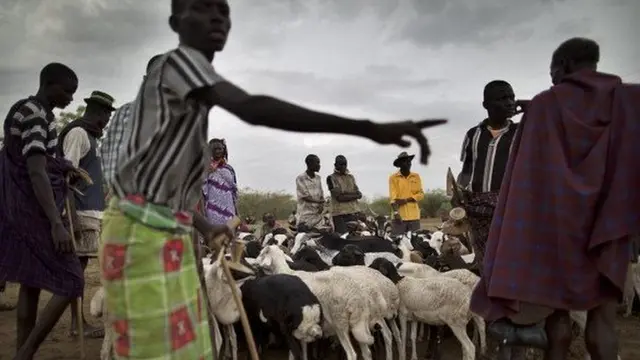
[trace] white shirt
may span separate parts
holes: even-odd
[[[75,127],[69,131],[64,138],[63,147],[65,158],[71,162],[74,167],[78,168],[80,160],[87,155],[91,148],[90,140],[86,131],[80,127]],[[102,219],[103,211],[93,210],[79,211],[76,213],[81,216],[85,216],[98,219]]]

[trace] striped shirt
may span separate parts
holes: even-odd
[[[462,174],[470,174],[470,181],[468,187],[472,192],[482,192],[499,191],[502,181],[518,124],[510,121],[508,126],[498,131],[495,135],[489,130],[485,120],[478,125],[470,129],[466,134],[463,142],[461,154],[461,162],[463,163]]]
[[[108,186],[110,185],[117,169],[117,163],[120,150],[126,142],[125,134],[131,133],[124,131],[128,129],[131,112],[134,104],[130,102],[123,105],[115,111],[110,121],[100,144],[99,153],[105,181]]]
[[[148,201],[155,204],[167,206],[174,210],[189,210],[194,208],[201,195],[201,185],[204,178],[205,166],[208,162],[207,141],[209,106],[189,98],[189,94],[198,89],[209,87],[224,80],[215,71],[212,65],[203,54],[194,49],[182,45],[165,54],[153,65],[143,82],[134,104],[129,128],[132,133],[120,153],[116,174],[112,182],[113,191],[120,197],[137,194],[141,195]]]
[[[20,137],[19,144],[21,150],[21,154],[26,158],[34,154],[42,154],[55,157],[58,143],[55,119],[53,112],[45,107],[36,99],[32,97],[27,100],[13,113],[9,127],[9,135],[12,136]]]

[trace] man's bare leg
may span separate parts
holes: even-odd
[[[568,311],[560,310],[556,310],[547,318],[545,327],[548,338],[548,347],[545,353],[544,360],[563,360],[567,359],[568,354],[572,339],[572,323]]]
[[[587,315],[587,322],[585,332],[585,339],[586,347],[590,355],[592,360],[613,360],[617,359],[618,353],[618,340],[615,325],[617,304],[617,300],[611,300],[589,311]]]
[[[20,285],[17,307],[17,323],[16,330],[17,328],[16,351],[17,351],[23,346],[36,323],[37,318],[40,289],[32,288],[22,285]]]
[[[99,327],[95,327],[88,324],[84,315],[84,310],[83,305],[84,297],[80,298],[81,304],[81,312],[83,327],[84,335],[89,338],[100,338],[104,336],[104,329]],[[77,323],[78,311],[77,303],[77,299],[74,299],[71,303],[70,309],[71,311],[71,315],[70,336],[74,337],[78,335]],[[79,257],[82,268],[84,273],[88,265],[89,257]]]
[[[58,295],[54,295],[47,304],[40,317],[40,321],[37,322],[23,344],[19,349],[14,360],[32,360],[39,347],[49,334],[73,299],[71,298]]]
[[[6,287],[6,283],[7,282],[4,281],[0,282],[0,312],[9,311],[15,310],[16,306],[2,301],[2,294],[4,294]]]

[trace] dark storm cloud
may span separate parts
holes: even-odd
[[[545,12],[552,11],[554,0],[511,0],[507,2],[494,0],[473,2],[452,0],[436,0],[432,1],[414,1],[415,10],[419,15],[408,21],[402,31],[397,35],[396,40],[409,40],[417,44],[427,46],[443,46],[449,43],[479,45],[477,44],[488,45],[502,40],[522,24],[533,20]]]
[[[337,106],[360,107],[364,106],[385,112],[408,102],[397,95],[402,92],[411,93],[414,97],[429,91],[447,82],[443,79],[420,78],[401,68],[387,65],[383,66],[373,65],[365,68],[362,72],[355,75],[333,78],[307,72],[293,71],[259,70],[247,71],[239,78],[249,82],[259,83],[261,87],[253,87],[254,91],[273,89],[284,89],[299,101]]]

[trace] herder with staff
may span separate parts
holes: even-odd
[[[78,85],[77,76],[71,69],[61,63],[52,63],[45,66],[40,73],[40,86],[36,95],[19,101],[10,109],[4,124],[4,132],[7,136],[5,147],[0,153],[0,252],[0,280],[19,283],[20,287],[17,312],[16,360],[28,360],[33,358],[38,348],[53,328],[71,302],[82,295],[84,286],[83,272],[78,258],[74,253],[72,238],[66,226],[67,217],[63,215],[65,200],[69,193],[66,178],[75,170],[69,161],[56,156],[58,139],[52,109],[58,108],[62,109],[70,104]],[[54,293],[36,323],[41,289]]]
[[[212,226],[200,215],[191,211],[199,200],[208,157],[205,152],[209,110],[214,106],[220,106],[248,123],[291,131],[337,133],[363,136],[382,144],[411,145],[403,136],[413,136],[421,146],[421,162],[426,163],[430,151],[421,129],[444,123],[445,120],[408,121],[384,124],[353,120],[309,110],[269,96],[251,95],[218,75],[211,63],[215,53],[223,49],[231,26],[229,5],[226,0],[172,0],[169,25],[179,36],[179,46],[165,54],[153,64],[138,93],[132,119],[132,132],[112,184],[115,195],[111,200],[103,221],[101,265],[107,310],[114,330],[114,351],[117,358],[213,359],[208,327],[203,314],[202,299],[191,242],[191,227],[195,226],[208,240],[218,233],[233,237],[233,231],[226,226]]]

